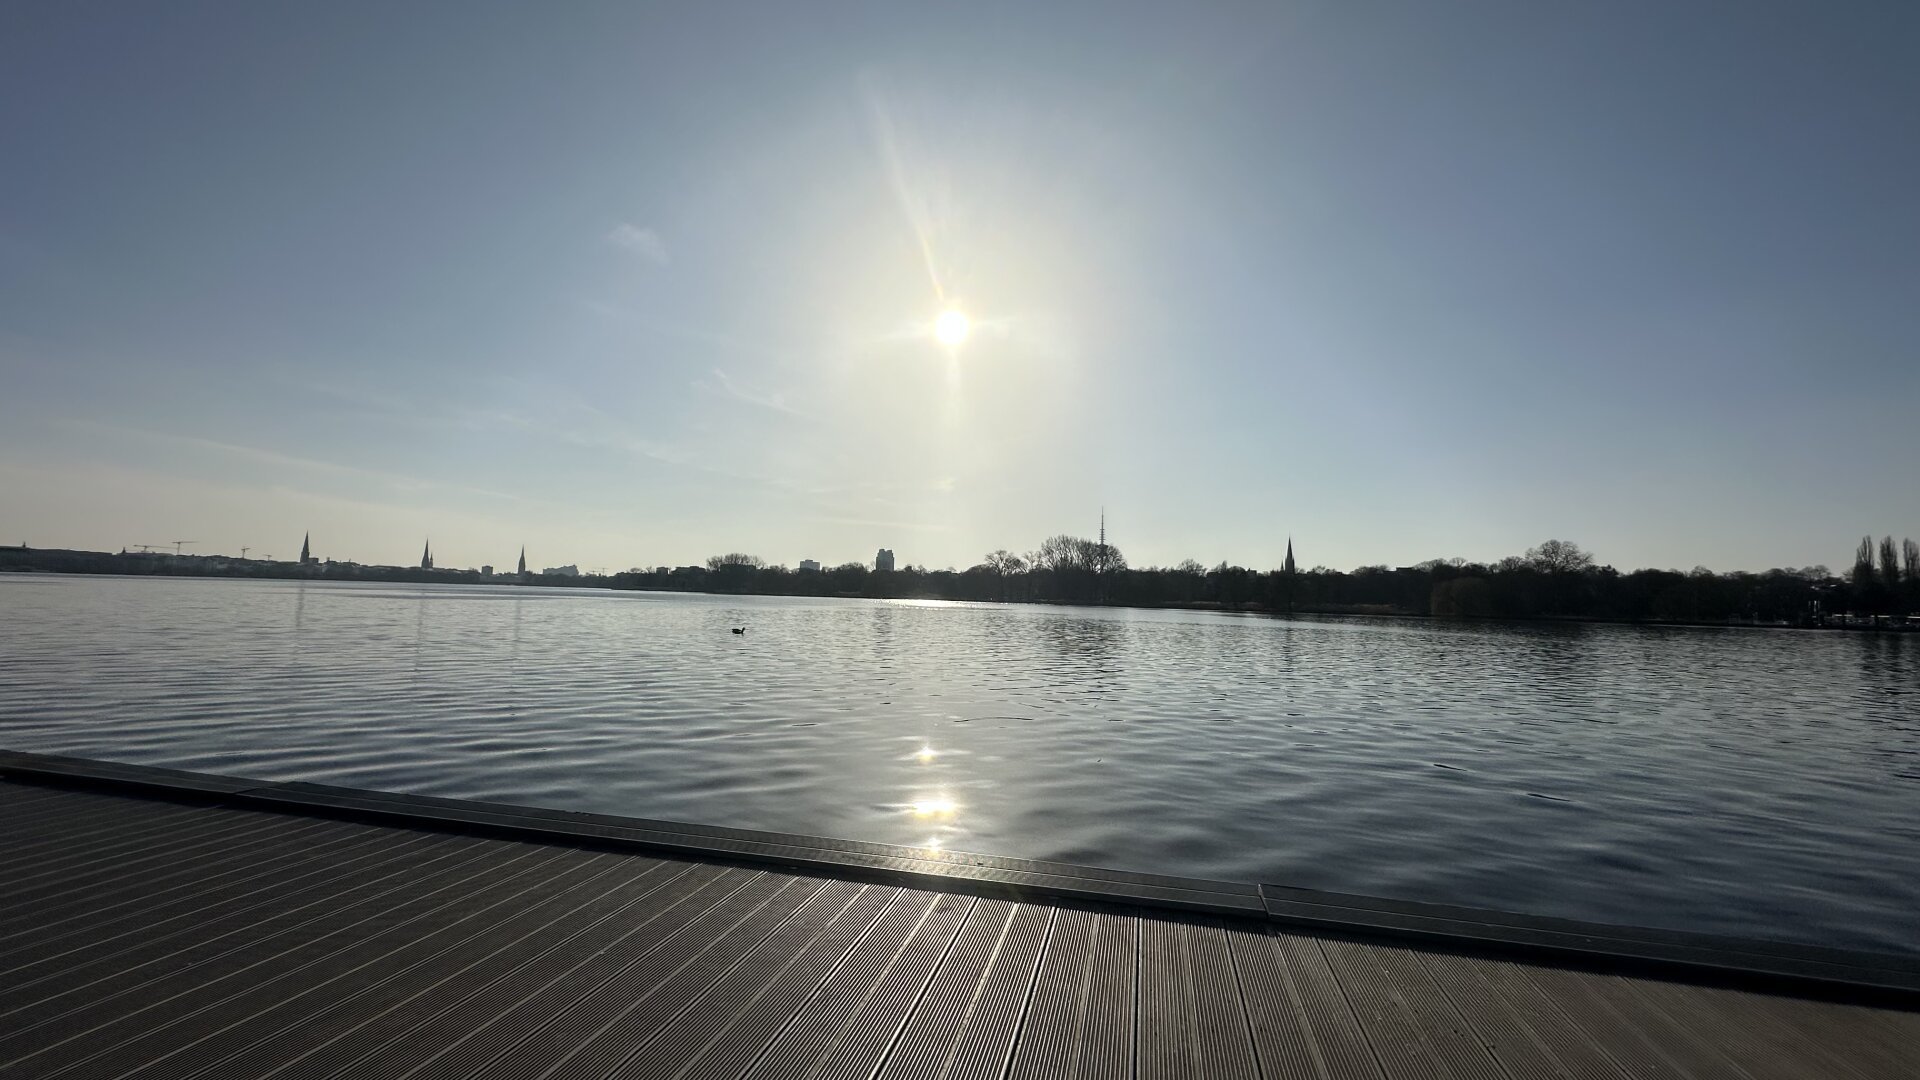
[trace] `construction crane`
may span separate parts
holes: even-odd
[[[190,544],[198,544],[197,540],[180,540],[168,541],[175,546],[176,550],[175,552],[176,556],[182,554],[182,546]]]

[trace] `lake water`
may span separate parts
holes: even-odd
[[[1836,633],[1309,618],[1290,620],[1190,612],[648,594],[518,588],[0,575],[0,746],[281,780],[290,779],[963,850],[1890,951],[1920,952],[1920,640]]]

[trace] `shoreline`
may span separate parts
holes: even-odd
[[[1100,603],[1044,598],[967,598],[911,594],[887,595],[671,589],[615,585],[615,576],[593,575],[568,576],[536,574],[483,576],[473,571],[353,566],[349,571],[310,570],[294,564],[252,560],[232,568],[198,567],[176,561],[140,569],[51,567],[0,565],[0,575],[96,576],[134,578],[178,578],[385,584],[427,584],[605,590],[609,592],[699,596],[933,601],[952,603],[981,603],[1041,607],[1083,607],[1122,610],[1182,610],[1285,619],[1295,616],[1417,620],[1453,624],[1508,623],[1827,632],[1897,635],[1920,632],[1920,620],[1862,625],[1847,623],[1806,624],[1691,620],[1635,620],[1590,616],[1437,614],[1410,610],[1381,610],[1375,605],[1326,605],[1282,611],[1257,602],[1230,604],[1212,601]],[[213,558],[202,556],[155,556],[159,559]]]

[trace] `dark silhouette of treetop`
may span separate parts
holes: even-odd
[[[1549,573],[1578,573],[1591,569],[1594,564],[1593,556],[1572,542],[1555,539],[1550,539],[1526,552],[1523,558],[1525,564],[1539,571]]]

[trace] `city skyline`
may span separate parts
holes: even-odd
[[[166,544],[140,543],[120,546],[118,554],[140,553],[165,556],[168,543],[175,547],[174,555],[310,565],[341,564],[382,568],[494,573],[491,561],[446,564],[432,553],[432,540],[426,540],[418,562],[356,558],[350,553],[314,553],[311,529],[303,533],[299,556],[288,559],[258,548],[243,547],[238,555],[198,541],[171,541]],[[997,548],[970,562],[942,565],[899,559],[891,548],[880,548],[871,559],[763,558],[754,552],[740,552],[738,556],[761,560],[756,565],[791,571],[827,571],[851,564],[882,572],[897,569],[931,572],[958,572],[973,569],[998,569],[999,560],[1007,556],[1028,564],[1055,540],[1064,539],[1109,550],[1104,508],[1094,538],[1068,532],[1054,534],[1034,547]],[[1123,569],[1172,570],[1184,565],[1289,574],[1297,572],[1327,570],[1339,573],[1375,569],[1409,569],[1444,563],[1462,566],[1491,567],[1523,554],[1517,551],[1486,559],[1435,556],[1399,563],[1380,563],[1345,566],[1320,562],[1296,563],[1293,535],[1286,538],[1283,557],[1271,566],[1189,557],[1171,562],[1148,562],[1126,558],[1125,547],[1115,541],[1110,550],[1120,557]],[[732,559],[737,556],[714,555],[681,563],[642,559],[623,565],[560,564],[559,571],[610,576],[630,571],[648,573],[658,570],[701,568],[716,558]],[[1730,567],[1711,568],[1697,563],[1693,570],[1707,569],[1717,573],[1771,571],[1797,572],[1823,568],[1831,574],[1844,576],[1852,565],[1843,560],[1832,559],[1800,564],[1783,564],[1764,568]],[[1683,571],[1688,568],[1616,565],[1587,551],[1591,567],[1624,572],[1651,570]],[[37,545],[40,550],[68,550],[108,554],[115,549]],[[529,573],[524,543],[518,547],[517,574]],[[1577,543],[1554,539],[1546,542],[1550,546],[1568,545],[1579,551]],[[545,568],[538,573],[554,573],[556,568]]]
[[[1834,536],[1920,533],[1912,459],[1919,367],[1920,142],[1910,136],[1919,11],[1719,13],[1646,3],[1567,13],[1472,4],[1113,12],[1088,4],[946,12],[875,8],[467,13],[428,4],[388,13],[374,35],[350,9],[30,9],[0,39],[0,144],[15,161],[0,206],[0,539],[99,550],[193,536],[209,550],[283,552],[286,522],[309,522],[356,561],[411,566],[428,534],[436,564],[494,565],[522,543],[584,566],[685,565],[728,550],[832,565],[891,547],[906,564],[958,568],[1061,532],[1087,536],[1102,504],[1131,563],[1278,566],[1288,534],[1313,537],[1311,563],[1344,568],[1452,557],[1487,562],[1563,536],[1619,567],[1841,565]]]

